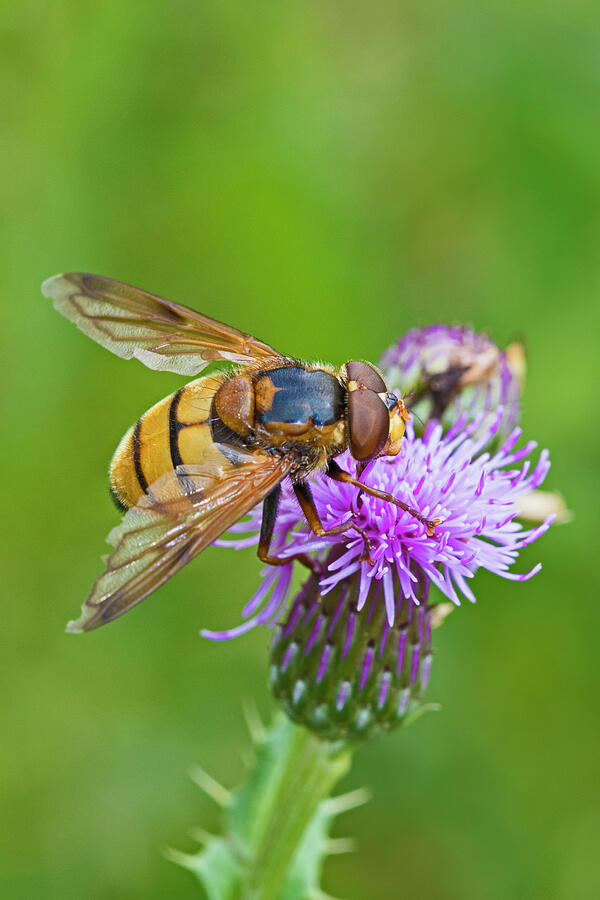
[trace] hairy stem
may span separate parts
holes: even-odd
[[[332,745],[313,736],[305,729],[287,724],[292,733],[283,764],[280,783],[273,801],[271,813],[265,824],[262,838],[256,848],[241,894],[242,900],[276,900],[280,897],[294,857],[310,823],[313,819],[321,802],[328,797],[333,786],[350,768],[350,754],[348,750],[336,751]]]
[[[256,719],[251,728],[254,743],[255,759],[241,785],[229,792],[201,769],[195,768],[191,775],[198,786],[224,809],[224,830],[220,836],[211,836],[199,828],[194,831],[202,847],[196,854],[187,854],[172,850],[168,851],[169,858],[193,872],[202,884],[207,900],[307,900],[323,896],[320,880],[323,863],[331,849],[330,830],[335,816],[364,802],[368,797],[363,790],[331,799],[330,793],[336,782],[350,769],[351,753],[348,747],[321,740],[281,715],[265,730]],[[338,842],[345,850],[351,849],[351,841]]]

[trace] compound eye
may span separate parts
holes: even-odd
[[[387,386],[381,376],[373,366],[367,363],[359,361],[351,361],[346,364],[346,372],[349,381],[354,382],[360,387],[368,389],[376,393],[387,393]]]
[[[354,390],[349,393],[348,400],[348,418],[350,437],[350,449],[353,457],[358,460],[368,460],[378,455],[388,440],[390,419],[388,409],[377,393],[370,390]]]

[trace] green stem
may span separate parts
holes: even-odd
[[[350,768],[350,752],[346,749],[341,751],[329,743],[316,738],[305,729],[287,723],[291,736],[280,773],[279,785],[260,841],[256,848],[241,890],[241,900],[278,900],[302,840],[322,801],[328,797],[334,785]]]
[[[322,865],[327,855],[330,830],[336,815],[363,802],[366,798],[361,791],[329,799],[333,786],[350,769],[351,753],[347,747],[318,739],[305,729],[292,723],[281,714],[264,732],[261,726],[253,730],[255,759],[243,783],[231,792],[220,786],[206,773],[199,769],[194,770],[193,778],[204,791],[224,808],[224,831],[220,836],[200,835],[203,849],[192,855],[169,850],[169,858],[194,872],[204,889],[207,900],[305,900],[322,895],[320,884]]]

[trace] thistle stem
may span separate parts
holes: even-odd
[[[305,900],[323,895],[320,880],[323,862],[330,852],[330,829],[337,815],[366,801],[365,792],[360,791],[330,799],[331,788],[350,768],[351,753],[347,746],[318,739],[307,730],[294,724],[280,714],[268,728],[252,727],[255,759],[244,781],[232,791],[227,791],[201,770],[195,769],[192,774],[194,781],[224,809],[224,831],[219,837],[200,832],[201,851],[193,855],[168,850],[168,858],[194,872],[202,884],[207,900]]]
[[[351,756],[350,751],[314,737],[307,730],[286,722],[286,728],[290,731],[285,757],[281,762],[280,779],[262,835],[248,867],[241,894],[242,900],[276,900],[280,897],[297,852],[309,825],[312,821],[320,804],[328,797],[333,786],[349,769]]]

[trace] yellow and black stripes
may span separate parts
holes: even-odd
[[[180,388],[172,397],[169,409],[169,442],[171,461],[174,469],[184,464],[179,447],[179,434],[182,428],[188,427],[192,423],[181,422],[178,417],[178,408],[180,400],[185,388]]]
[[[110,470],[111,489],[119,504],[126,508],[134,507],[141,497],[152,492],[152,486],[164,475],[183,467],[220,465],[219,454],[230,465],[239,465],[245,452],[262,449],[271,454],[293,454],[294,468],[307,473],[318,467],[324,467],[328,459],[342,451],[347,444],[343,385],[337,376],[323,369],[313,369],[297,364],[269,368],[265,371],[242,371],[235,375],[219,374],[192,381],[148,410],[123,438],[113,458]]]
[[[126,509],[135,505],[160,477],[182,465],[202,465],[207,451],[213,442],[211,419],[214,395],[226,376],[211,376],[193,381],[149,409],[127,433],[117,448],[110,467],[110,481],[111,491],[119,507]]]
[[[132,438],[133,444],[133,461],[136,477],[143,493],[147,492],[148,484],[143,470],[141,464],[140,454],[141,450],[140,434],[142,422],[141,417],[135,425]]]

